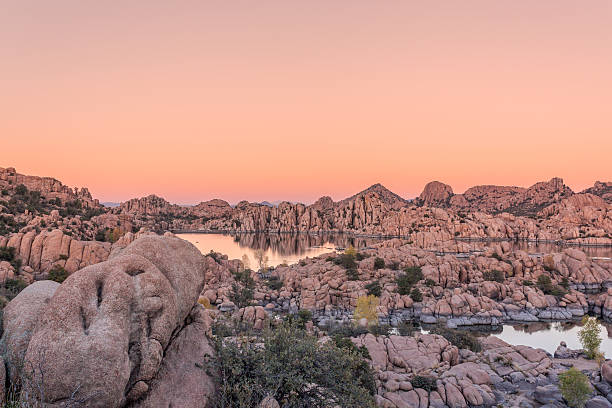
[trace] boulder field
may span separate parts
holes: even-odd
[[[497,244],[472,253],[466,258],[443,252],[423,250],[401,240],[386,241],[360,253],[361,260],[356,262],[356,280],[350,280],[346,268],[337,262],[339,255],[334,253],[305,259],[294,265],[277,267],[264,276],[253,272],[255,305],[265,308],[267,313],[284,313],[307,309],[313,312],[319,325],[350,321],[358,298],[368,294],[367,285],[377,282],[380,287],[380,302],[378,312],[381,323],[399,324],[403,320],[419,320],[424,323],[444,323],[450,327],[476,325],[496,325],[508,321],[532,322],[536,321],[577,319],[590,312],[609,320],[612,316],[612,261],[592,260],[577,248],[568,248],[558,253],[529,256],[526,252],[513,250],[507,243]],[[242,266],[239,260],[230,261],[221,256],[211,261],[211,277],[202,297],[226,310],[232,310],[231,290],[234,279],[232,272],[240,271]],[[420,268],[423,277],[415,286],[422,292],[422,300],[416,301],[407,294],[398,294],[396,279],[403,274],[406,268]],[[566,285],[566,289],[554,294],[546,293],[537,284],[540,275],[550,277],[552,286]],[[499,281],[489,280],[491,271],[498,271]],[[376,260],[385,266],[375,268]],[[271,279],[279,283],[270,285]]]
[[[125,247],[112,252],[108,260],[78,270],[60,285],[49,281],[39,281],[29,286],[7,305],[4,313],[2,342],[4,349],[8,386],[19,377],[22,386],[21,399],[28,401],[42,401],[46,407],[88,406],[95,407],[136,407],[205,406],[214,389],[213,383],[206,371],[194,365],[214,353],[206,335],[210,328],[209,316],[196,300],[205,285],[206,260],[192,244],[172,236],[149,236],[141,237]]]

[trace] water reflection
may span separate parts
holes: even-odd
[[[351,246],[359,249],[363,249],[381,241],[383,239],[358,237],[341,234],[292,234],[288,233],[274,234],[252,233],[228,234],[190,233],[178,234],[178,236],[192,243],[203,253],[213,251],[228,255],[229,259],[241,259],[244,255],[248,256],[251,267],[256,267],[255,251],[263,250],[268,257],[268,266],[276,266],[283,263],[293,264],[306,257],[313,257]]]
[[[513,250],[521,250],[531,254],[544,254],[561,252],[567,248],[576,248],[582,251],[589,257],[612,257],[612,247],[580,246],[570,246],[551,243],[540,243],[524,241],[515,241],[510,242]],[[459,241],[467,245],[470,251],[480,251],[496,243],[493,242],[475,241],[467,241],[462,240]]]
[[[572,349],[582,349],[578,336],[578,333],[582,325],[580,321],[571,321],[569,322],[540,322],[516,324],[508,324],[500,326],[474,326],[462,328],[460,330],[468,330],[479,336],[484,336],[493,335],[512,345],[525,345],[530,347],[543,349],[552,354],[555,352],[561,341],[565,341],[568,347]],[[612,325],[608,323],[600,322],[600,336],[602,339],[600,350],[605,353],[606,357],[612,357]],[[431,327],[423,326],[422,331],[427,333]]]

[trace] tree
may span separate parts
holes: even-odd
[[[580,330],[578,334],[581,343],[586,352],[587,358],[592,359],[596,358],[599,351],[599,347],[602,341],[599,335],[601,330],[601,328],[596,318],[592,317],[585,316],[582,320],[583,327]]]
[[[421,302],[423,298],[421,291],[419,289],[415,287],[416,288],[413,288],[410,294],[411,299],[415,302]]]
[[[268,256],[266,255],[264,250],[263,249],[259,249],[255,251],[255,259],[257,260],[260,270],[264,270],[267,269],[267,264],[269,260]]]
[[[348,249],[347,247],[344,253],[349,256],[355,258],[357,254],[357,252],[355,248],[351,245],[349,245]]]
[[[362,296],[357,299],[357,304],[354,313],[354,318],[357,323],[362,319],[366,318],[368,325],[378,324],[377,308],[379,304],[379,298],[373,295],[369,295],[367,296]]]
[[[559,387],[563,397],[568,403],[569,407],[579,408],[583,408],[586,402],[589,398],[592,392],[588,377],[580,371],[574,367],[573,367],[559,375]]]
[[[381,269],[385,267],[385,263],[384,259],[380,258],[381,257],[376,257],[374,261],[374,269],[376,270]]]
[[[368,291],[368,295],[373,295],[380,298],[382,289],[378,280],[377,280],[365,285],[365,289]]]
[[[250,259],[247,254],[245,254],[242,256],[242,260],[243,268],[246,269],[250,269]]]

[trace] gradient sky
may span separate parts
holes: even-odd
[[[612,177],[612,2],[608,0],[468,1],[176,1],[0,0],[0,167],[15,166],[20,173],[53,176],[72,186],[87,186],[100,201],[119,201],[152,193],[183,204],[219,197],[232,202],[286,199],[309,202],[324,194],[341,199],[379,181],[405,198],[418,195],[427,181],[442,180],[460,192],[475,184],[527,185],[559,175],[576,191]]]

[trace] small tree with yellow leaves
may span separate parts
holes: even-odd
[[[355,256],[356,258],[357,253],[356,249],[351,245],[345,250],[345,254],[350,256],[354,258]]]
[[[378,323],[377,307],[379,306],[379,298],[373,295],[366,296],[362,296],[357,299],[356,307],[354,313],[354,318],[357,323],[362,319],[366,319],[369,325],[373,325]]]

